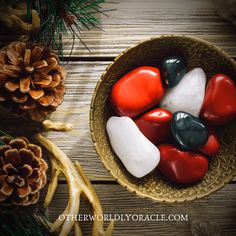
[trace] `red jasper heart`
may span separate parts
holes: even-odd
[[[110,98],[112,107],[116,111],[118,115],[132,117],[134,117],[141,114],[148,109],[155,105],[160,101],[164,94],[164,89],[162,83],[159,69],[152,67],[147,66],[143,66],[135,69],[130,72],[116,82],[112,89]]]
[[[220,125],[224,124],[232,119],[236,116],[236,88],[234,82],[230,78],[223,74],[217,74],[210,79],[207,85],[206,92],[201,113],[201,117],[210,125]]]
[[[203,156],[194,152],[184,151],[178,149],[172,145],[164,144],[158,146],[160,153],[160,158],[161,156],[160,162],[158,166],[159,171],[166,177],[172,181],[176,183],[184,184],[188,184],[195,183],[202,179],[206,173],[208,169],[208,160]]]
[[[216,155],[218,152],[220,148],[220,143],[218,137],[216,133],[213,129],[209,129],[208,132],[208,140],[203,147],[199,148],[199,151],[206,155],[211,157]]]
[[[172,114],[168,110],[160,108],[157,108],[139,117],[134,120],[136,124],[140,130],[152,143],[157,144],[163,142],[165,142],[171,135],[171,124]]]

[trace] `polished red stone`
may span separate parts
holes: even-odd
[[[209,129],[208,132],[208,136],[209,134],[208,140],[203,147],[199,148],[199,151],[211,157],[216,155],[218,152],[220,148],[220,143],[218,137],[216,133],[213,129]]]
[[[112,89],[110,98],[111,104],[114,110],[118,115],[123,116],[134,117],[141,114],[150,108],[159,103],[164,94],[164,90],[161,78],[159,69],[152,67],[148,66],[144,66],[135,69],[130,72],[116,82]]]
[[[167,141],[171,136],[171,125],[172,113],[165,109],[161,108],[157,108],[155,109],[150,111],[134,120],[136,124],[140,130],[152,143],[156,144]]]
[[[234,82],[227,76],[223,74],[217,74],[210,79],[207,85],[205,96],[201,112],[201,116],[204,121],[210,125],[220,125],[224,124],[233,119],[236,115],[236,88]]]
[[[196,183],[202,179],[206,173],[208,169],[208,160],[202,155],[192,152],[179,150],[175,146],[167,144],[162,144],[158,146],[160,153],[160,162],[158,166],[158,170],[167,178],[175,183],[186,184]]]

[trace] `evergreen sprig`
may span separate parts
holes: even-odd
[[[13,136],[8,133],[7,133],[4,131],[0,129],[0,137],[5,136],[9,136],[7,137],[13,138]],[[0,146],[6,145],[4,142],[0,140]]]
[[[0,235],[9,236],[55,236],[55,234],[50,232],[50,229],[47,220],[43,214],[39,212],[34,212],[32,213],[28,210],[21,211],[17,210],[19,211],[12,211],[7,213],[5,212],[1,212],[0,215]]]
[[[101,24],[96,16],[96,13],[106,14],[101,8],[101,4],[105,2],[105,0],[38,0],[34,1],[30,0],[27,0],[28,10],[28,15],[30,18],[30,13],[33,8],[38,12],[41,19],[41,25],[40,30],[35,40],[40,43],[44,44],[58,50],[62,55],[63,49],[63,36],[70,36],[73,40],[70,54],[72,53],[76,38],[78,38],[85,47],[89,50],[85,43],[83,41],[80,36],[81,31],[85,29],[89,30],[90,28],[95,27],[99,29],[98,25]]]
[[[89,49],[83,41],[80,36],[81,31],[85,29],[88,30],[95,27],[101,30],[99,27],[100,22],[96,14],[99,13],[107,16],[105,12],[116,10],[114,9],[106,10],[102,10],[101,5],[106,0],[25,0],[27,3],[27,16],[29,21],[31,21],[31,11],[36,10],[40,16],[41,22],[41,26],[39,31],[37,35],[33,36],[32,40],[58,50],[61,56],[63,53],[63,36],[69,36],[73,39],[70,55],[71,55],[73,50],[76,38],[78,38],[85,47],[90,51]],[[15,4],[21,0],[0,0],[0,3]]]

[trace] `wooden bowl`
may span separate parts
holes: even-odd
[[[96,150],[106,168],[110,173],[122,186],[126,187],[129,191],[134,192],[141,197],[147,197],[156,201],[163,202],[179,202],[192,200],[206,196],[222,187],[236,176],[236,124],[235,120],[223,127],[217,129],[221,143],[220,153],[209,162],[209,169],[202,181],[196,184],[184,186],[176,185],[172,183],[160,175],[157,170],[140,179],[134,177],[127,171],[122,163],[112,150],[106,131],[106,123],[108,119],[113,113],[108,101],[109,94],[114,83],[131,70],[139,66],[148,65],[159,67],[161,61],[164,57],[174,55],[179,55],[186,58],[189,70],[200,66],[206,73],[208,79],[213,75],[217,73],[224,73],[236,81],[236,62],[222,50],[206,41],[190,37],[182,36],[162,36],[142,42],[135,46],[128,49],[119,55],[108,67],[100,80],[99,80],[95,89],[91,104],[90,117],[90,125],[92,138]]]

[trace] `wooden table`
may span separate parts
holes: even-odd
[[[52,116],[52,121],[60,121],[74,123],[74,130],[69,133],[49,133],[48,137],[64,151],[73,161],[78,160],[94,185],[101,200],[105,213],[120,214],[188,214],[188,221],[170,222],[116,222],[114,236],[139,236],[191,235],[191,225],[194,220],[199,220],[204,223],[214,223],[222,230],[223,235],[236,235],[236,180],[232,181],[219,191],[205,198],[188,203],[174,204],[159,204],[147,199],[141,199],[117,184],[103,166],[95,151],[91,140],[89,126],[89,112],[91,99],[96,83],[105,69],[118,54],[122,52],[125,48],[135,44],[140,41],[155,36],[168,34],[189,35],[198,37],[207,40],[223,49],[235,58],[236,54],[236,28],[228,22],[217,15],[211,2],[206,0],[122,0],[116,1],[108,0],[103,9],[111,9],[116,8],[117,10],[109,13],[110,17],[100,16],[103,31],[94,30],[82,32],[82,38],[93,53],[88,52],[77,39],[71,61],[65,66],[68,72],[67,91],[64,102]],[[48,212],[51,217],[55,218],[62,212],[67,200],[67,186],[64,180],[61,180],[53,202]],[[85,223],[84,228],[87,236],[90,224]],[[65,46],[66,55],[70,53],[70,46]],[[83,206],[81,212],[87,212],[87,208]],[[71,38],[64,40],[70,45]]]

